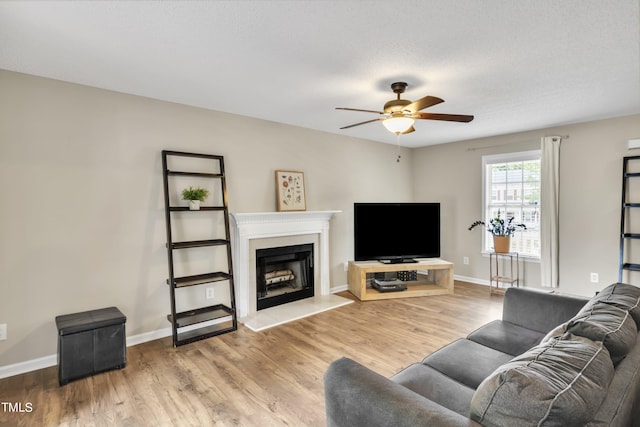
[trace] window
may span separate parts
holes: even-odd
[[[517,231],[511,239],[511,250],[519,252],[522,256],[540,258],[540,160],[541,154],[539,150],[531,151],[487,156],[483,156],[484,191],[483,195],[484,213],[485,220],[496,217],[499,211],[502,218],[514,218],[513,223],[524,223],[527,227],[527,231]],[[487,231],[483,239],[483,251],[492,251],[493,242],[491,236]]]

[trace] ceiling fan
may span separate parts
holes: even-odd
[[[469,122],[474,119],[474,115],[466,115],[425,113],[419,111],[445,101],[440,98],[432,96],[426,96],[416,101],[412,102],[408,100],[401,99],[400,96],[405,90],[408,85],[404,82],[396,82],[391,84],[392,91],[397,94],[397,99],[391,100],[384,104],[384,111],[367,110],[341,107],[337,107],[338,110],[359,111],[379,114],[382,117],[342,127],[339,129],[345,129],[377,121],[381,121],[387,130],[398,135],[410,133],[416,130],[413,126],[415,119],[434,120],[460,122]]]

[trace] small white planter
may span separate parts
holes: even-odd
[[[189,209],[192,210],[200,210],[200,200],[189,200]]]

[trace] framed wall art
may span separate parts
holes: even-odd
[[[306,204],[304,180],[304,173],[297,171],[290,171],[276,170],[275,172],[277,193],[277,207],[278,211],[306,211]]]

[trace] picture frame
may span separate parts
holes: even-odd
[[[277,209],[279,212],[290,211],[306,211],[306,200],[304,180],[304,173],[299,171],[276,170],[275,172],[277,195]]]

